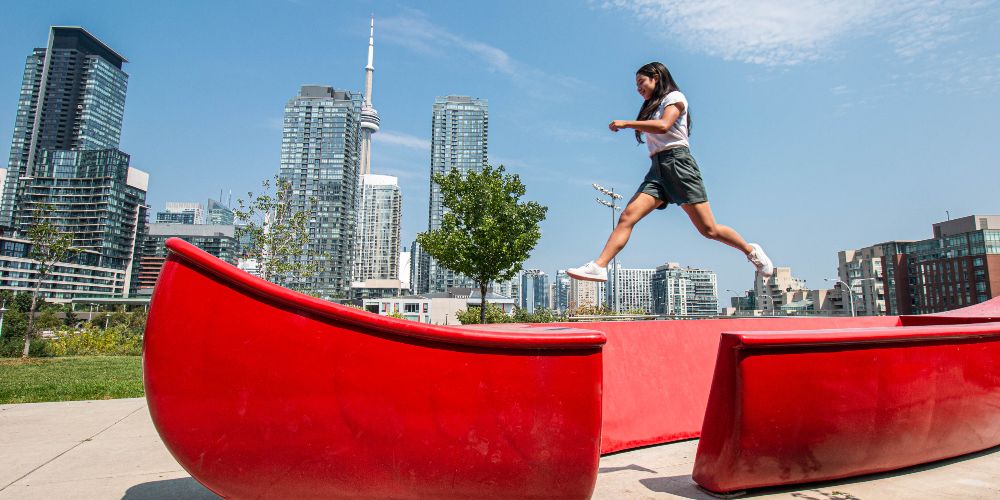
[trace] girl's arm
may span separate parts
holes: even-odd
[[[619,120],[612,121],[609,125],[609,129],[615,132],[621,129],[628,128],[634,129],[646,133],[663,134],[670,130],[670,129],[680,115],[682,103],[676,103],[666,106],[660,119],[639,121]]]

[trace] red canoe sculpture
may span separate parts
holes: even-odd
[[[225,498],[588,498],[593,490],[598,469],[601,416],[601,347],[606,337],[598,332],[563,327],[536,327],[487,330],[447,328],[384,317],[305,296],[257,279],[175,238],[167,242],[170,251],[153,296],[145,338],[143,365],[146,395],[153,422],[170,452],[195,479]]]
[[[769,486],[828,480],[887,471],[971,453],[1000,445],[1000,323],[975,323],[884,328],[724,333],[720,344],[713,382],[692,478],[709,491],[727,493]]]
[[[153,421],[169,451],[194,478],[224,498],[589,498],[595,485],[600,454],[701,436],[694,477],[704,488],[720,492],[836,478],[908,466],[1000,445],[1000,312],[1000,299],[939,315],[894,317],[734,319],[444,327],[384,317],[302,295],[253,277],[179,239],[173,239],[153,296],[145,337],[143,365],[146,396]]]

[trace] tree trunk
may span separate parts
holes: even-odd
[[[484,283],[480,283],[481,297],[480,324],[486,324],[486,292],[487,288]]]
[[[30,342],[33,331],[34,315],[36,308],[38,295],[43,277],[39,275],[38,280],[39,280],[32,295],[32,301],[29,313],[28,322],[25,334],[25,338],[24,347],[22,353],[22,358],[28,358],[30,351]]]

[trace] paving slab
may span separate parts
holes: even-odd
[[[144,398],[119,400],[0,405],[0,499],[99,499],[118,498],[134,500],[191,499],[198,500],[219,498],[188,475],[167,451],[153,427]],[[892,472],[832,482],[750,491],[746,498],[816,500],[908,499],[917,498],[954,499],[1000,499],[1000,447],[974,454]],[[706,499],[715,498],[695,485],[690,477],[697,447],[696,439],[602,456],[594,499]]]
[[[945,499],[1000,499],[1000,447],[961,457],[884,473],[819,483],[752,490],[741,496],[745,498],[817,500],[902,499],[926,498]],[[691,440],[650,447],[602,457],[594,499],[709,499],[718,498],[699,488],[691,478],[698,440]]]
[[[142,398],[99,401],[87,401],[0,405],[0,450],[4,451],[0,456],[0,489],[42,466],[56,457],[70,450],[112,426],[129,415],[145,408],[145,402]]]

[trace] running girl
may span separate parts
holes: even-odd
[[[772,263],[759,244],[749,244],[732,228],[716,223],[709,205],[706,192],[698,166],[689,150],[688,137],[691,123],[687,100],[680,91],[667,68],[662,63],[652,62],[641,67],[636,73],[635,80],[638,93],[645,99],[635,121],[615,120],[608,125],[613,133],[623,129],[633,129],[638,143],[646,142],[652,162],[649,170],[635,195],[631,198],[599,257],[579,267],[568,269],[567,274],[573,278],[591,281],[607,281],[607,263],[624,248],[636,223],[655,209],[664,209],[670,202],[680,206],[703,236],[726,244],[742,251],[763,277],[772,276],[774,269]]]

